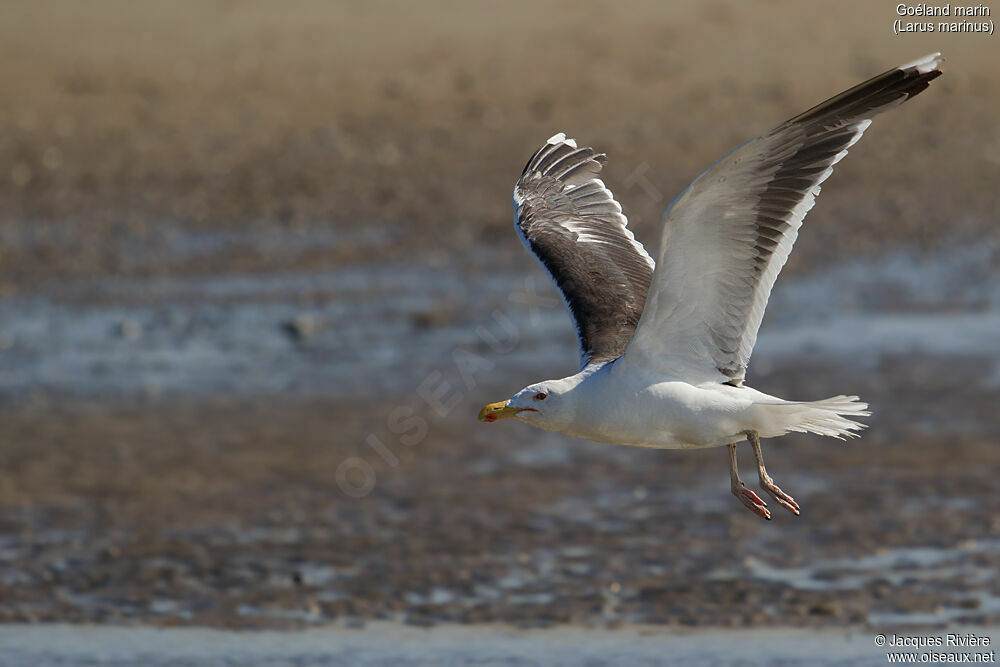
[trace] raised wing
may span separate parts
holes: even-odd
[[[930,81],[939,75],[939,52],[881,74],[801,114],[727,154],[692,183],[667,211],[655,275],[642,318],[625,359],[692,381],[718,381],[739,385],[743,380],[771,289],[791,250],[804,217],[812,207],[821,185],[878,113],[898,105],[927,88]]]
[[[539,259],[559,288],[575,322],[581,350],[581,366],[617,358],[623,354],[639,321],[655,263],[629,229],[621,207],[598,176],[607,158],[590,148],[578,148],[575,141],[560,133],[550,138],[528,162],[514,189],[515,227],[524,245]]]

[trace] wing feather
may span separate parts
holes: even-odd
[[[872,117],[922,92],[939,74],[940,54],[933,54],[875,77],[795,117],[727,154],[696,179],[667,210],[656,270],[644,312],[625,359],[694,381],[719,381],[739,385],[743,380],[771,289],[792,248],[802,222],[820,192],[820,186],[870,124]]]
[[[654,262],[628,228],[621,206],[598,177],[607,157],[589,148],[578,148],[575,141],[561,133],[552,137],[528,162],[514,189],[515,227],[523,243],[543,264],[559,288],[574,320],[581,349],[581,366],[617,358],[623,354],[639,320],[652,275]]]

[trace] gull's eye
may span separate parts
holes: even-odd
[[[543,392],[540,392],[535,394],[534,398],[537,400],[544,400],[547,396],[547,394]]]

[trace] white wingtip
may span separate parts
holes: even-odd
[[[574,139],[567,139],[565,133],[559,132],[548,139],[547,142],[549,144],[558,144],[563,143],[568,145],[573,148],[577,148],[577,145]]]
[[[914,68],[921,74],[925,74],[938,68],[943,59],[940,52],[936,52],[927,55],[908,63],[899,66],[898,69],[903,70]]]

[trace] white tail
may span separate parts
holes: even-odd
[[[848,418],[869,416],[868,404],[860,401],[859,397],[842,395],[811,402],[794,402],[766,405],[771,428],[781,432],[761,433],[761,437],[774,437],[789,432],[798,432],[811,433],[838,438],[859,437],[857,432],[865,429],[867,425]]]

